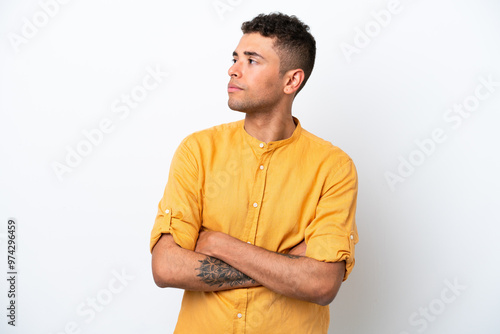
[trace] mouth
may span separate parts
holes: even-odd
[[[228,93],[235,92],[243,90],[242,88],[236,85],[232,84],[228,84]]]

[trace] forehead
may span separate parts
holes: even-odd
[[[269,60],[274,58],[279,59],[277,54],[274,48],[274,44],[275,38],[261,36],[259,33],[249,33],[242,36],[238,45],[235,51],[241,56],[246,52],[256,52],[260,54],[265,58]]]

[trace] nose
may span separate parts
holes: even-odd
[[[237,61],[229,68],[228,73],[228,75],[231,77],[237,78],[241,77],[241,71],[239,67],[238,61]]]

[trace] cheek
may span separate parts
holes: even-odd
[[[277,94],[282,88],[282,83],[278,75],[270,75],[268,71],[263,70],[261,71],[256,71],[251,74],[247,73],[247,82],[251,88],[251,95],[257,95],[261,97],[264,96],[273,96]]]
[[[273,76],[274,77],[269,77],[261,78],[261,82],[262,84],[261,86],[267,93],[272,94],[281,90],[281,81],[277,78]]]

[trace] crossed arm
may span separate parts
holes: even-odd
[[[328,305],[335,297],[340,287],[345,271],[345,261],[329,263],[309,258],[304,256],[306,248],[305,242],[300,243],[287,254],[274,253],[264,249],[241,241],[226,234],[219,232],[202,231],[199,236],[195,251],[186,250],[177,245],[171,235],[163,234],[153,249],[152,256],[153,276],[156,284],[161,287],[173,287],[198,291],[216,291],[262,285],[275,292],[290,297],[323,305]]]

